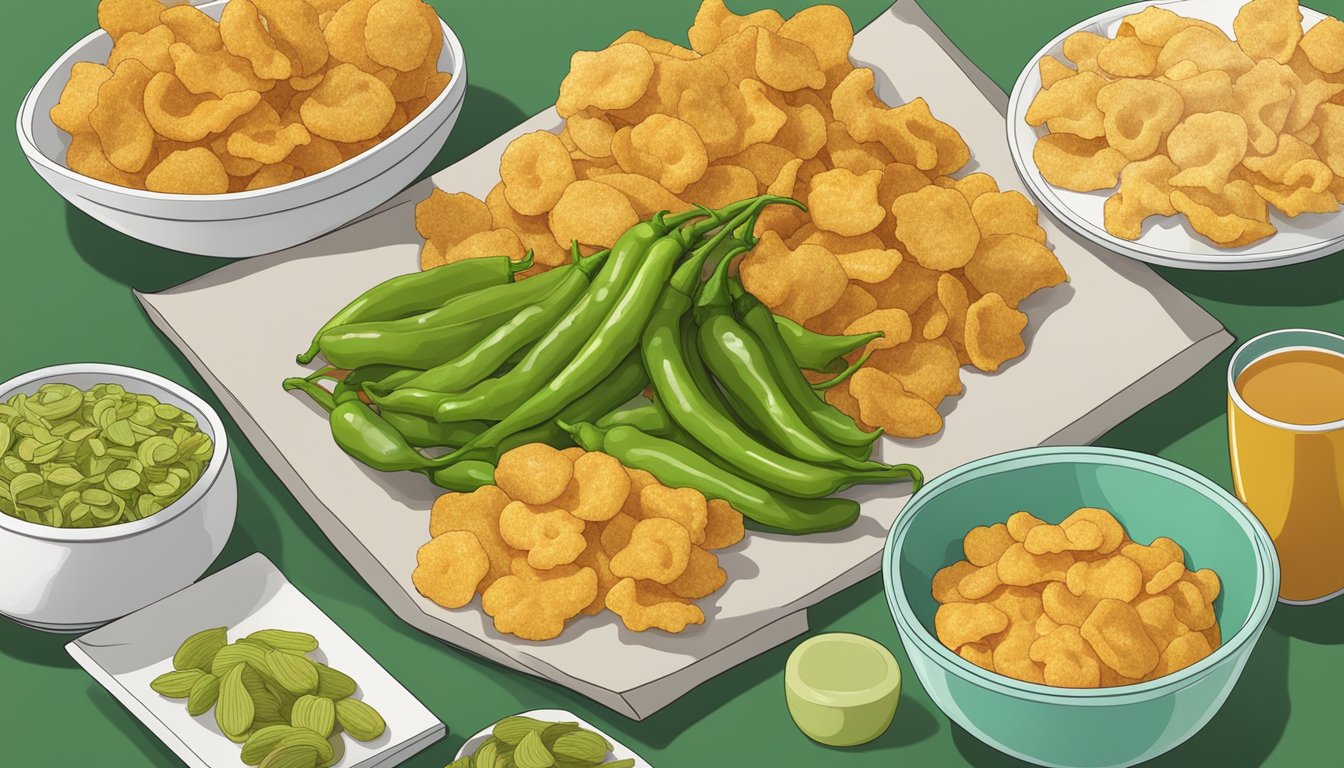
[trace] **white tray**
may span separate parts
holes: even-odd
[[[1044,126],[1034,128],[1025,122],[1026,111],[1042,86],[1037,62],[1048,54],[1068,63],[1062,52],[1063,39],[1080,30],[1113,37],[1122,19],[1154,4],[1181,15],[1211,22],[1233,37],[1232,23],[1242,3],[1228,0],[1175,0],[1171,2],[1141,2],[1106,11],[1063,32],[1041,50],[1021,73],[1012,91],[1007,112],[1007,135],[1013,161],[1034,197],[1078,234],[1111,250],[1148,263],[1197,270],[1254,270],[1298,263],[1329,255],[1344,248],[1344,214],[1303,214],[1292,219],[1270,206],[1270,221],[1279,231],[1274,235],[1240,248],[1221,248],[1193,230],[1183,216],[1149,217],[1140,236],[1135,242],[1116,237],[1104,228],[1103,205],[1116,189],[1082,193],[1055,187],[1044,179],[1032,158],[1036,141],[1048,132]],[[1302,6],[1304,31],[1326,17],[1321,13]]]
[[[85,635],[65,646],[70,655],[183,761],[193,768],[239,768],[241,747],[220,732],[211,712],[195,718],[188,714],[183,700],[165,698],[149,688],[151,680],[172,669],[172,658],[183,638],[208,627],[227,626],[230,642],[255,630],[275,628],[307,632],[319,640],[318,658],[355,679],[359,686],[356,696],[377,709],[386,722],[385,734],[371,742],[360,742],[344,736],[345,755],[335,768],[386,768],[397,765],[446,735],[445,726],[337,625],[285,579],[284,575],[263,555],[255,554],[143,609]]]

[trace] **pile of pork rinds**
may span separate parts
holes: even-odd
[[[462,608],[480,592],[484,612],[493,617],[495,630],[534,642],[559,636],[570,619],[611,609],[632,632],[656,628],[673,634],[706,620],[702,609],[693,602],[721,589],[728,579],[712,551],[734,545],[744,537],[743,516],[721,500],[708,500],[694,488],[666,488],[647,472],[625,468],[611,455],[574,448],[560,451],[539,442],[514,448],[500,457],[493,484],[469,493],[445,493],[433,506],[430,522],[431,540],[420,548],[412,580],[420,594],[447,608]]]
[[[448,84],[451,75],[437,71],[444,36],[435,10],[420,0],[229,0],[217,21],[192,5],[146,0],[101,0],[98,21],[114,43],[106,63],[75,62],[57,105],[49,112],[54,125],[72,135],[66,161],[71,170],[108,183],[165,193],[214,194],[260,189],[287,183],[327,170],[389,138],[432,103]]]
[[[417,227],[425,239],[422,269],[474,256],[534,251],[536,273],[569,262],[572,240],[586,253],[610,246],[629,226],[658,211],[720,206],[765,192],[793,197],[807,204],[809,213],[783,206],[769,209],[758,224],[759,245],[739,265],[744,286],[775,311],[816,331],[834,334],[882,330],[886,336],[854,354],[874,353],[851,380],[827,390],[827,399],[865,427],[881,427],[895,437],[919,437],[943,428],[937,405],[961,390],[960,365],[992,371],[1026,351],[1021,335],[1028,321],[1017,305],[1035,291],[1068,279],[1049,247],[1035,206],[1017,191],[1000,192],[994,180],[983,172],[952,178],[971,158],[959,132],[934,117],[922,97],[890,109],[875,96],[873,72],[850,64],[853,25],[843,10],[825,5],[806,8],[787,20],[771,9],[738,17],[719,0],[704,0],[689,31],[690,49],[631,30],[602,51],[575,53],[555,106],[566,124],[559,135],[540,130],[517,138],[501,156],[501,180],[484,199],[436,190],[416,210]]]
[[[1006,522],[972,529],[962,541],[966,558],[938,571],[932,579],[932,595],[941,604],[935,616],[935,632],[943,644],[974,665],[1023,681],[1062,687],[1091,688],[1133,684],[1170,674],[1205,658],[1222,644],[1213,604],[1221,589],[1220,579],[1212,569],[1186,570],[1184,550],[1173,540],[1160,536],[1146,546],[1132,541],[1119,521],[1106,510],[1086,507],[1076,510],[1057,525],[1049,524],[1022,510],[1010,516]]]

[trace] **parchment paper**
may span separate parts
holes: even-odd
[[[368,286],[419,266],[412,207],[431,190],[428,180],[408,190],[364,220],[291,251],[240,262],[168,291],[139,297],[151,318],[208,380],[257,449],[346,558],[402,619],[433,636],[501,664],[557,682],[633,718],[644,718],[709,678],[806,630],[805,608],[878,571],[884,536],[905,501],[905,486],[865,491],[862,519],[845,531],[803,538],[753,534],[721,557],[730,579],[727,588],[702,603],[709,621],[678,636],[627,632],[611,613],[576,620],[558,640],[534,644],[496,633],[476,601],[461,610],[443,610],[420,596],[409,583],[417,548],[427,540],[427,518],[436,491],[418,475],[394,477],[366,471],[341,453],[314,407],[280,388],[280,379],[305,372],[292,361],[316,326]],[[1032,445],[1087,443],[1193,374],[1232,341],[1218,323],[1142,264],[1091,249],[1042,216],[1049,240],[1072,279],[1068,284],[1040,292],[1023,304],[1030,318],[1027,354],[992,376],[963,370],[966,393],[945,403],[946,429],[934,437],[883,445],[885,458],[916,463],[931,477],[975,458]],[[923,94],[936,115],[959,129],[975,154],[969,169],[989,171],[1003,188],[1024,191],[1008,155],[1003,118],[1004,95],[957,52],[912,0],[901,0],[857,36],[852,57],[877,72],[878,95],[894,104]],[[482,198],[498,178],[498,158],[509,141],[524,132],[560,127],[555,111],[547,110],[431,179],[447,191],[468,191]]]

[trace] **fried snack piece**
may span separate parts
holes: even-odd
[[[941,605],[935,616],[935,631],[940,640],[949,648],[956,649],[967,643],[977,642],[989,636],[1002,631],[1008,627],[1008,616],[993,606],[986,603],[951,602]]]
[[[1033,159],[1046,181],[1053,185],[1074,191],[1085,192],[1114,187],[1121,171],[1129,161],[1124,154],[1109,146],[1104,139],[1084,139],[1071,134],[1057,134],[1053,133],[1039,138],[1033,150]]]
[[[806,201],[816,226],[820,229],[844,236],[856,236],[870,232],[887,216],[878,202],[877,188],[882,173],[875,169],[858,175],[841,167],[815,175],[811,178]]]
[[[1097,654],[1083,638],[1077,627],[1060,625],[1044,636],[1034,641],[1029,650],[1029,658],[1044,665],[1044,678],[1047,685],[1059,687],[1084,688],[1095,688],[1101,686],[1101,662]]]
[[[1239,46],[1254,59],[1286,63],[1296,49],[1303,36],[1301,24],[1303,18],[1299,8],[1298,0],[1250,0],[1240,8],[1233,22],[1233,29]]]
[[[508,545],[527,552],[526,560],[530,567],[539,570],[549,570],[557,566],[572,564],[587,547],[587,541],[583,535],[585,523],[562,509],[545,508],[535,509],[520,501],[510,501],[501,512],[498,521],[500,535]]]
[[[578,519],[592,523],[606,522],[619,514],[631,491],[631,481],[629,475],[617,459],[604,453],[568,449],[581,454],[573,458],[573,478],[564,491],[553,503]]]
[[[88,121],[110,163],[123,172],[134,174],[144,168],[152,153],[155,132],[143,110],[144,92],[154,74],[138,60],[127,60],[99,87],[97,104],[88,114]]]
[[[1122,676],[1137,679],[1143,678],[1157,667],[1160,653],[1144,629],[1143,623],[1137,611],[1126,602],[1108,598],[1100,601],[1080,628],[1080,634],[1088,643],[1102,662]]]
[[[1313,67],[1323,73],[1330,74],[1337,74],[1344,70],[1344,21],[1328,17],[1319,22],[1303,35],[1298,46]]]
[[[531,641],[549,640],[559,636],[563,630],[565,622],[577,615],[594,600],[597,593],[597,576],[593,570],[572,565],[560,566],[547,571],[538,571],[529,567],[525,559],[519,558],[514,561],[511,574],[498,579],[483,592],[482,609],[494,619],[494,626],[497,631]]]
[[[433,241],[439,247],[445,249],[451,248],[471,235],[491,229],[492,220],[491,214],[485,203],[466,193],[447,193],[435,187],[431,194],[415,206],[415,220],[417,231],[428,241]]]
[[[570,70],[561,83],[556,108],[563,118],[583,110],[592,107],[602,110],[618,110],[634,105],[649,87],[654,71],[654,61],[648,49],[632,43],[619,43],[599,52],[578,51],[571,57]]]
[[[742,514],[736,510],[727,502],[720,499],[710,499],[707,504],[707,520],[705,530],[705,538],[700,546],[707,550],[715,550],[727,548],[741,541],[745,534],[744,520]]]
[[[1258,195],[1250,183],[1239,180],[1227,183],[1220,196],[1197,188],[1183,188],[1172,191],[1172,206],[1187,217],[1194,230],[1225,247],[1240,247],[1273,234],[1277,229],[1269,223],[1265,200]]]
[[[221,162],[210,150],[202,147],[195,147],[190,149],[174,151],[156,165],[145,178],[145,188],[154,192],[201,195],[208,194],[221,194],[228,191],[229,180]]]
[[[998,293],[1009,307],[1016,308],[1019,302],[1037,290],[1059,284],[1067,280],[1067,274],[1051,250],[1040,243],[1020,235],[1008,234],[983,237],[973,257],[965,266],[965,278],[981,293]]]
[[[506,452],[500,457],[495,473],[495,482],[509,497],[533,505],[545,505],[554,501],[564,493],[574,475],[574,463],[559,451],[544,443],[529,443]]]
[[[727,572],[718,565],[718,557],[697,546],[691,548],[687,568],[683,573],[667,585],[669,591],[680,597],[688,599],[699,599],[714,593],[726,584]]]
[[[638,216],[627,197],[614,188],[595,181],[579,180],[568,185],[548,216],[549,226],[557,243],[574,241],[593,247],[607,247],[616,242],[620,235],[639,221]]]
[[[631,532],[630,539],[626,546],[612,557],[611,568],[616,576],[651,580],[665,585],[670,583],[685,572],[689,561],[691,545],[690,533],[679,523],[668,518],[655,517],[638,521]]]
[[[606,606],[621,617],[624,626],[632,631],[640,632],[655,628],[674,634],[681,633],[690,624],[703,624],[705,619],[703,612],[699,607],[676,595],[668,588],[656,582],[624,577],[607,592]]]
[[[512,209],[523,215],[539,215],[549,212],[560,199],[566,188],[576,180],[573,161],[557,136],[547,131],[535,131],[519,137],[509,144],[500,159],[500,174],[505,197]]]
[[[892,213],[895,219],[895,236],[906,246],[907,252],[926,268],[944,271],[963,267],[972,259],[981,241],[981,234],[967,199],[958,191],[930,185],[915,192],[898,197],[892,205]]]
[[[70,77],[62,91],[58,103],[50,111],[51,120],[57,127],[73,136],[93,130],[89,121],[90,114],[97,104],[99,88],[113,76],[112,70],[103,65],[90,62],[76,62],[72,68]]]
[[[856,372],[848,383],[848,393],[836,386],[826,390],[827,401],[836,406],[835,397],[850,394],[858,408],[847,408],[837,405],[849,415],[867,424],[883,428],[887,434],[898,437],[914,438],[936,433],[942,426],[942,418],[930,403],[917,395],[908,393],[897,378],[877,368],[865,367]]]
[[[1098,103],[1100,91],[1107,86],[1107,80],[1094,72],[1081,71],[1073,76],[1059,80],[1051,86],[1040,91],[1029,106],[1025,119],[1030,126],[1045,125],[1052,134],[1069,134],[1085,139],[1101,138],[1105,133],[1104,114]]]
[[[417,566],[412,574],[412,583],[421,594],[445,608],[459,608],[470,602],[490,569],[490,558],[474,534],[466,531],[455,531],[436,536],[417,551]]]
[[[328,71],[322,81],[303,102],[299,110],[304,124],[312,133],[336,142],[359,142],[377,136],[391,119],[396,107],[396,101],[387,85],[377,78],[348,63],[341,63]]]
[[[510,573],[514,559],[525,557],[526,553],[509,546],[502,538],[498,525],[500,514],[510,502],[509,497],[497,486],[487,485],[469,493],[450,493],[440,496],[435,502],[431,511],[429,533],[432,538],[453,531],[466,531],[475,536],[490,560],[490,568],[480,585],[481,589],[487,588],[496,580]]]
[[[173,73],[159,72],[152,77],[145,87],[143,98],[145,115],[156,133],[170,140],[189,143],[199,141],[211,134],[223,131],[238,118],[258,106],[262,96],[256,91],[238,91],[216,99],[208,94],[192,94]]]
[[[1104,135],[1109,145],[1118,150],[1132,161],[1146,158],[1152,155],[1166,136],[1180,121],[1184,111],[1184,103],[1178,90],[1160,82],[1140,79],[1123,79],[1105,85],[1096,92],[1096,104],[1103,114]]]
[[[1027,315],[1008,306],[1003,297],[996,293],[987,293],[968,307],[965,322],[965,349],[973,365],[982,371],[994,372],[1005,362],[1024,354],[1026,347],[1020,335],[1027,325]]]
[[[708,503],[703,494],[693,488],[669,488],[660,484],[651,484],[640,490],[640,502],[645,519],[664,518],[675,521],[687,530],[692,544],[699,545],[705,543],[708,518]]]
[[[1001,234],[1015,234],[1030,238],[1046,245],[1046,232],[1039,224],[1039,213],[1034,204],[1023,194],[1014,190],[1000,192],[995,189],[983,191],[968,199],[971,205],[971,211],[982,236]]]
[[[1179,172],[1177,167],[1166,155],[1158,155],[1127,165],[1121,173],[1120,191],[1108,198],[1104,206],[1104,221],[1107,231],[1119,237],[1129,240],[1138,239],[1142,233],[1143,222],[1152,215],[1168,216],[1177,213],[1171,202],[1171,178]]]

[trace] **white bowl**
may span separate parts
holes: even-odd
[[[466,62],[461,44],[451,29],[440,21],[445,39],[438,66],[452,75],[449,85],[428,107],[394,135],[373,148],[329,170],[287,184],[251,191],[214,195],[165,194],[117,186],[81,175],[64,166],[70,136],[50,122],[49,111],[55,105],[76,61],[105,62],[112,47],[110,37],[99,29],[62,54],[25,97],[16,121],[19,143],[35,171],[68,202],[109,227],[151,244],[193,254],[232,258],[243,258],[278,251],[310,240],[367,214],[410,184],[432,161],[447,138],[460,113],[466,89]],[[221,1],[199,6],[203,11],[217,19],[226,3]]]
[[[190,413],[214,443],[214,453],[197,482],[179,499],[156,514],[139,520],[96,528],[66,529],[37,524],[0,514],[0,614],[27,626],[53,632],[81,632],[133,612],[193,583],[209,567],[229,538],[236,516],[237,486],[225,431],[219,416],[204,401],[176,383],[144,371],[116,365],[79,363],[42,368],[0,384],[0,403],[19,393],[32,394],[44,383],[67,383],[86,390],[99,383],[116,383],[133,393],[150,395]]]
[[[1150,217],[1137,240],[1131,241],[1114,236],[1104,228],[1103,205],[1117,188],[1084,193],[1055,187],[1044,180],[1032,157],[1037,140],[1047,133],[1045,127],[1031,127],[1025,121],[1025,113],[1042,86],[1037,62],[1047,54],[1062,59],[1063,39],[1080,30],[1113,37],[1123,18],[1155,5],[1176,13],[1212,23],[1233,37],[1232,22],[1242,4],[1219,0],[1176,0],[1168,2],[1140,2],[1108,10],[1065,30],[1032,58],[1017,80],[1010,97],[1006,123],[1009,148],[1015,166],[1035,198],[1075,232],[1108,249],[1150,264],[1197,270],[1256,270],[1298,263],[1329,255],[1344,247],[1344,214],[1303,214],[1292,219],[1270,206],[1270,220],[1278,233],[1239,248],[1221,248],[1193,230],[1183,216]],[[1323,20],[1325,15],[1306,7],[1301,8],[1304,31]]]

